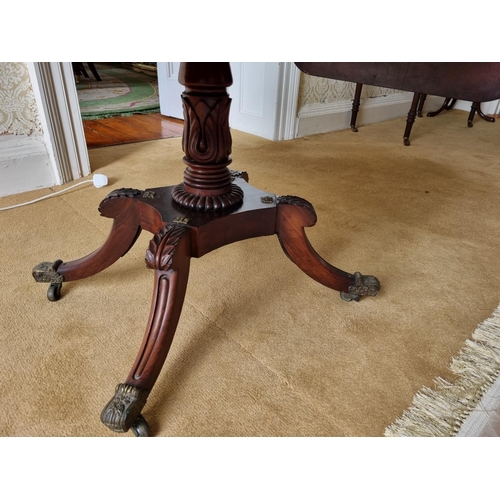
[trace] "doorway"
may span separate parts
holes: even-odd
[[[87,148],[90,149],[115,145],[176,137],[182,136],[183,120],[162,115],[159,110],[158,81],[156,63],[131,62],[129,63],[73,63],[76,87]]]
[[[57,179],[56,184],[63,184],[87,175],[91,173],[90,162],[80,112],[74,76],[71,63],[65,62],[34,62],[28,64],[31,80],[41,117],[43,132],[49,154],[49,160],[44,168]],[[284,140],[294,138],[296,133],[297,103],[299,80],[299,71],[292,62],[279,63],[278,92],[276,102],[277,112],[274,116],[276,120],[272,140]]]

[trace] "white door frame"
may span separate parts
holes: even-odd
[[[91,173],[90,164],[78,99],[72,66],[70,62],[33,62],[28,64],[31,82],[37,103],[45,141],[56,179],[60,185]]]
[[[298,102],[300,79],[300,71],[293,62],[280,63],[280,68],[277,101],[277,115],[274,140],[290,140],[296,137],[298,121]]]
[[[32,84],[38,106],[46,143],[54,172],[59,184],[63,184],[87,175],[91,173],[90,164],[73,72],[70,62],[35,62],[28,64]],[[277,116],[275,131],[275,140],[283,140],[295,138],[298,92],[299,88],[300,72],[293,62],[280,63],[280,76],[278,89]]]
[[[232,102],[229,120],[231,128],[249,132],[273,140],[287,140],[295,137],[298,95],[300,79],[300,72],[293,62],[270,63],[270,71],[274,76],[265,81],[257,81],[258,85],[272,84],[273,88],[265,91],[267,105],[261,103],[265,109],[264,116],[259,116],[256,121],[239,120],[241,117],[235,108],[240,98],[248,88],[233,88],[237,84],[242,85],[238,74],[241,64],[233,61],[231,67],[233,75],[233,86],[228,89]],[[160,112],[165,115],[183,119],[183,113],[180,95],[185,88],[177,82],[179,63],[171,62],[157,62],[160,103]],[[254,113],[247,111],[245,118]],[[255,105],[259,108],[259,103],[256,101]],[[245,115],[245,111],[238,110]]]

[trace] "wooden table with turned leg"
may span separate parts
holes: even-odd
[[[303,228],[316,224],[316,215],[313,206],[307,201],[296,196],[277,196],[250,186],[247,173],[229,170],[232,142],[229,126],[230,99],[225,89],[233,83],[229,63],[181,63],[178,81],[186,87],[182,97],[185,122],[182,143],[186,167],[183,182],[178,185],[141,190],[124,188],[113,191],[100,203],[99,210],[102,215],[113,219],[112,230],[103,245],[91,254],[75,261],[42,262],[32,270],[35,281],[49,283],[48,299],[59,300],[62,283],[89,277],[107,268],[128,252],[143,229],[153,234],[145,258],[147,267],[154,270],[154,287],[151,309],[143,341],[126,381],[117,386],[114,395],[102,411],[101,421],[114,432],[126,432],[131,429],[138,436],[149,436],[149,427],[141,412],[164,364],[176,330],[185,297],[191,257],[200,257],[227,244],[250,238],[276,234],[286,255],[306,274],[327,287],[341,292],[341,297],[348,301],[376,295],[381,287],[377,278],[359,273],[350,274],[329,264],[316,253],[307,238]]]
[[[492,62],[443,62],[420,62],[416,63],[396,62],[372,62],[368,63],[348,62],[297,62],[296,64],[302,72],[317,77],[356,83],[350,126],[353,131],[357,132],[356,119],[360,104],[361,86],[367,85],[400,90],[414,93],[403,138],[405,146],[410,146],[409,136],[416,116],[420,116],[427,95],[444,96],[445,101],[442,107],[435,112],[428,113],[427,116],[435,116],[445,109],[451,109],[458,99],[473,102],[468,119],[468,126],[472,128],[475,112],[485,121],[494,122],[495,118],[485,115],[480,108],[480,103],[500,99],[500,63]]]

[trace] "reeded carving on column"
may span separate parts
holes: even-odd
[[[115,394],[103,410],[101,414],[101,422],[115,432],[127,432],[132,426],[140,414],[146,403],[149,392],[128,384],[118,384],[116,388]]]
[[[376,277],[368,275],[364,276],[358,272],[354,272],[355,285],[350,285],[348,289],[350,294],[362,296],[375,296],[380,290],[380,282]]]

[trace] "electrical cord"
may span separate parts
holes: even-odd
[[[35,203],[44,199],[55,196],[72,189],[83,184],[88,183],[93,183],[95,187],[100,188],[108,184],[108,180],[106,176],[102,174],[94,174],[93,179],[80,182],[67,188],[61,190],[39,198],[34,200],[11,206],[2,208],[0,208],[0,211],[10,210],[11,209],[20,207]]]

